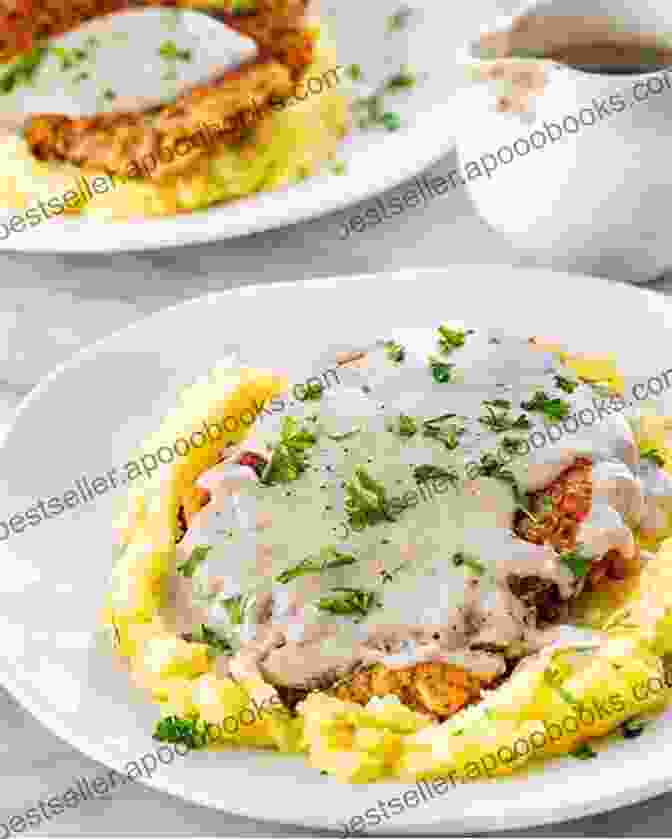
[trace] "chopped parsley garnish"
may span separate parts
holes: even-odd
[[[439,359],[433,356],[430,356],[428,361],[430,370],[433,378],[436,382],[441,384],[450,382],[452,377],[452,372],[456,365],[446,363]]]
[[[66,71],[78,67],[81,63],[90,59],[92,51],[100,46],[100,40],[93,36],[88,36],[84,42],[84,48],[79,47],[75,48],[49,47],[49,51],[58,58],[61,70]]]
[[[537,390],[532,399],[526,402],[521,402],[521,408],[530,411],[539,412],[549,419],[562,419],[568,415],[570,408],[570,404],[564,400],[559,398],[549,398],[545,392]]]
[[[593,557],[588,553],[584,543],[578,543],[574,549],[570,551],[566,551],[560,554],[559,560],[570,568],[576,578],[583,578],[589,571]]]
[[[555,377],[555,386],[567,393],[571,395],[579,385],[579,383],[561,375],[557,374]]]
[[[510,437],[503,437],[500,442],[501,447],[505,452],[514,453],[522,453],[522,444],[526,442],[524,440]]]
[[[300,401],[320,400],[324,392],[324,385],[318,381],[314,381],[312,382],[307,382],[303,387],[303,391],[302,395],[298,397]]]
[[[361,66],[358,64],[352,64],[347,67],[346,72],[349,78],[354,81],[358,81],[361,80],[363,74],[362,73]]]
[[[582,743],[573,750],[570,754],[573,757],[580,760],[589,760],[597,757],[597,754],[588,743]]]
[[[640,736],[643,732],[647,725],[647,721],[636,717],[634,717],[623,722],[621,726],[621,733],[624,738],[629,739],[633,739]]]
[[[268,485],[291,482],[307,469],[308,461],[306,450],[316,443],[318,437],[305,426],[301,424],[292,416],[284,418],[280,433],[280,439],[271,450],[271,454],[261,477],[261,483]]]
[[[483,401],[488,415],[479,417],[479,422],[487,427],[493,432],[498,433],[514,430],[525,430],[530,428],[530,422],[525,414],[520,414],[518,418],[514,419],[509,413],[511,404],[508,400],[499,400]]]
[[[643,460],[648,460],[658,467],[663,468],[665,465],[665,460],[659,449],[655,448],[640,448],[640,458]]]
[[[446,469],[430,464],[423,464],[425,465],[416,466],[413,471],[413,476],[416,481],[420,483],[432,480],[446,479],[456,487],[459,482],[459,474],[453,469]]]
[[[344,161],[338,160],[340,161],[334,161],[331,168],[332,174],[340,176],[345,175],[347,171],[347,166]]]
[[[385,110],[385,94],[394,93],[412,86],[416,83],[416,79],[406,67],[402,67],[399,71],[393,74],[379,85],[374,92],[367,96],[359,97],[353,100],[352,106],[357,116],[357,122],[360,129],[366,130],[376,126],[381,126],[390,131],[398,130],[401,126],[401,120],[397,112]]]
[[[190,634],[189,640],[207,644],[211,649],[211,653],[223,653],[228,654],[234,651],[230,643],[226,639],[219,636],[211,628],[202,623],[199,630]]]
[[[164,60],[175,61],[182,61],[186,62],[191,61],[192,53],[190,49],[179,49],[173,40],[165,40],[158,49],[158,53]]]
[[[352,105],[353,109],[358,113],[358,125],[360,129],[364,130],[382,122],[383,112],[383,107],[382,96],[379,94],[374,94],[364,97],[360,97],[353,100]]]
[[[183,743],[191,749],[199,749],[208,745],[208,731],[205,721],[198,719],[181,718],[176,716],[168,716],[158,721],[153,734],[153,739],[164,742],[177,743]]]
[[[384,345],[387,358],[393,362],[400,363],[404,361],[406,355],[406,351],[404,346],[392,340],[388,340]]]
[[[408,6],[403,6],[396,12],[388,17],[386,27],[388,32],[398,31],[404,29],[408,24],[408,22],[414,11]]]
[[[257,5],[256,0],[232,0],[231,7],[231,14],[238,16],[252,14],[257,11]]]
[[[514,497],[521,508],[527,509],[529,505],[529,501],[526,494],[521,490],[513,473],[506,466],[497,455],[487,452],[480,455],[477,476],[484,477],[491,477],[510,484]]]
[[[103,91],[102,97],[107,101],[112,101],[116,99],[117,95],[112,89],[108,88]]]
[[[248,609],[252,604],[254,600],[254,596],[250,597],[243,594],[240,594],[220,601],[222,606],[227,612],[231,625],[238,626],[242,624],[246,613]]]
[[[468,568],[480,577],[484,574],[486,569],[484,565],[474,556],[465,552],[456,552],[452,557],[453,566],[459,567],[464,566]]]
[[[89,79],[91,75],[87,72],[83,71],[74,76],[73,79],[73,83],[77,84],[84,80]]]
[[[455,422],[446,423],[446,421],[456,418],[454,414],[449,413],[432,418],[423,421],[422,430],[424,436],[437,440],[443,443],[448,450],[454,450],[459,444],[459,438],[465,431],[465,427]]]
[[[543,495],[540,500],[540,504],[542,512],[547,513],[552,511],[553,507],[552,498],[548,495]]]
[[[338,615],[357,615],[365,618],[372,609],[381,605],[376,593],[360,589],[341,587],[331,589],[335,596],[321,598],[317,603],[319,610]]]
[[[381,123],[389,132],[397,131],[401,126],[401,119],[398,113],[389,111],[384,113],[381,118]]]
[[[455,418],[455,414],[450,413],[424,420],[400,413],[398,418],[387,425],[388,430],[406,438],[412,437],[419,431],[426,437],[437,440],[445,445],[448,450],[454,450],[459,444],[459,436],[464,433],[465,427],[455,422],[446,422]]]
[[[416,76],[405,67],[402,67],[399,72],[396,73],[389,77],[385,83],[385,90],[391,92],[410,89],[416,85],[417,81]]]
[[[474,330],[454,330],[442,324],[438,328],[438,340],[439,346],[442,352],[447,353],[455,349],[463,346],[468,335],[473,334]]]
[[[0,93],[5,94],[10,94],[17,86],[32,84],[34,76],[38,68],[50,50],[46,46],[37,45],[25,53],[13,59],[6,70],[0,76]]]
[[[276,578],[277,582],[285,584],[298,577],[312,573],[321,573],[325,570],[349,565],[356,563],[356,558],[351,555],[338,552],[334,547],[327,547],[320,550],[318,556],[311,556],[307,557],[295,566],[284,571]]]
[[[415,435],[418,431],[418,423],[413,417],[404,414],[400,414],[398,419],[388,425],[388,430],[393,432],[404,438],[409,438]]]
[[[407,564],[407,562],[403,562],[395,568],[390,571],[386,569],[380,572],[381,579],[383,584],[394,581],[395,577]]]
[[[188,578],[192,578],[199,565],[205,560],[208,552],[212,549],[211,546],[195,546],[190,554],[189,559],[184,562],[177,565],[177,572]]]
[[[83,50],[79,48],[70,49],[59,47],[51,47],[49,51],[59,59],[60,69],[64,71],[71,69],[88,58],[88,54]]]
[[[384,486],[370,476],[363,467],[357,467],[355,471],[353,478],[345,484],[345,507],[349,521],[356,529],[384,521],[394,521],[394,516],[390,513],[388,500]]]

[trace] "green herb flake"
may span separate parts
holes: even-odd
[[[649,461],[662,469],[665,465],[665,459],[658,448],[646,448],[642,447],[640,450],[640,459]]]
[[[347,164],[343,161],[334,161],[332,165],[331,170],[334,175],[341,176],[345,175],[347,172]]]
[[[257,9],[257,4],[256,0],[232,0],[231,5],[231,14],[238,16],[247,15],[256,13]]]
[[[417,466],[413,469],[413,475],[415,482],[422,483],[432,480],[434,481],[444,479],[448,480],[456,489],[460,480],[459,475],[455,469],[446,469],[430,464],[423,465]]]
[[[163,742],[178,743],[183,743],[191,749],[200,749],[208,745],[208,731],[206,723],[199,719],[183,718],[175,716],[168,716],[158,721],[153,734],[153,739]]]
[[[357,561],[355,557],[349,554],[341,553],[331,546],[322,549],[317,556],[311,556],[307,557],[295,566],[284,571],[275,580],[282,584],[286,584],[296,578],[306,574],[317,573],[321,573],[326,570],[345,566],[353,564]]]
[[[505,436],[501,439],[500,444],[501,448],[507,453],[522,454],[522,444],[526,442],[524,440]]]
[[[545,392],[538,390],[528,402],[521,402],[521,407],[525,410],[542,413],[546,418],[558,420],[567,416],[571,407],[569,403],[562,399],[558,398],[549,398]]]
[[[401,117],[395,112],[388,111],[384,113],[381,118],[381,123],[388,131],[393,132],[399,130],[401,127]]]
[[[186,62],[191,61],[192,55],[191,50],[187,49],[179,49],[173,40],[165,40],[158,49],[158,53],[164,60],[173,61],[182,61]]]
[[[360,81],[363,75],[361,67],[359,64],[351,64],[346,68],[346,73],[351,80],[356,81]]]
[[[384,521],[394,521],[396,516],[391,513],[385,489],[382,484],[373,479],[362,466],[356,468],[353,478],[345,484],[345,507],[350,524],[356,529],[358,529]]]
[[[456,418],[455,414],[449,413],[422,421],[422,432],[424,436],[438,441],[443,443],[447,449],[451,451],[457,448],[459,444],[459,438],[466,430],[464,425],[453,421],[447,422]]]
[[[200,627],[196,632],[191,633],[190,640],[196,642],[205,643],[210,648],[208,652],[214,657],[221,654],[230,654],[234,652],[232,647],[228,640],[217,635],[216,632],[206,625],[202,623]]]
[[[435,382],[442,384],[449,383],[452,378],[452,374],[456,364],[449,364],[433,356],[430,356],[428,362],[431,374]]]
[[[342,587],[331,589],[333,596],[319,599],[317,605],[319,610],[338,615],[357,615],[365,618],[372,609],[382,604],[374,592],[354,588]]]
[[[391,361],[396,363],[400,363],[404,361],[406,356],[406,350],[404,346],[392,340],[388,340],[384,345],[386,357]]]
[[[297,479],[299,475],[307,469],[309,460],[307,450],[317,442],[317,436],[293,417],[289,416],[284,419],[280,432],[280,438],[276,445],[272,448],[270,457],[262,473],[260,480],[264,485],[270,485],[290,482]]]
[[[554,382],[556,387],[560,389],[569,394],[573,393],[579,385],[579,383],[563,376],[559,374],[555,376]]]
[[[417,78],[415,74],[411,72],[403,66],[400,71],[390,76],[386,81],[384,86],[385,92],[394,92],[402,90],[407,90],[416,86],[417,82]]]
[[[474,330],[455,330],[450,328],[444,324],[438,326],[438,342],[440,350],[445,353],[451,352],[455,349],[464,346],[467,335],[474,334]]]
[[[622,736],[626,739],[633,739],[638,737],[642,734],[648,723],[647,721],[640,718],[634,717],[623,722],[620,728]]]
[[[589,760],[597,757],[597,754],[588,743],[582,743],[569,753],[574,758],[581,760]]]
[[[418,424],[415,418],[411,416],[403,414],[400,414],[398,418],[387,425],[387,430],[397,434],[399,436],[405,438],[412,438],[418,431]]]
[[[459,567],[464,566],[470,569],[474,573],[481,577],[485,572],[486,568],[474,555],[461,551],[455,553],[452,557],[452,562],[455,567]]]
[[[308,382],[303,386],[303,391],[302,395],[298,397],[300,401],[320,400],[324,392],[325,388],[323,384],[318,381],[314,381]]]
[[[0,94],[10,94],[17,86],[33,84],[35,73],[48,54],[49,49],[41,45],[36,45],[30,50],[12,60],[5,71],[0,76]]]
[[[486,409],[487,413],[479,418],[479,422],[495,433],[499,433],[514,430],[528,430],[531,426],[530,422],[525,414],[521,414],[515,419],[511,416],[509,412],[511,404],[508,400],[501,400],[485,400],[483,403]]]
[[[570,568],[577,579],[582,578],[587,574],[590,568],[593,557],[587,550],[583,543],[578,543],[573,550],[564,552],[559,555],[559,560]]]
[[[502,481],[509,484],[512,490],[515,499],[521,508],[529,509],[529,499],[526,493],[521,490],[513,473],[506,466],[499,456],[486,451],[480,456],[477,474],[480,477],[491,477]]]
[[[393,14],[387,18],[386,26],[387,32],[392,32],[399,31],[407,27],[409,20],[414,12],[409,6],[403,6]]]
[[[192,551],[188,559],[184,562],[177,565],[177,572],[187,578],[192,578],[198,567],[206,558],[208,552],[213,548],[210,546],[195,546]]]
[[[112,89],[108,88],[103,91],[102,97],[107,101],[112,101],[117,98],[117,95]]]

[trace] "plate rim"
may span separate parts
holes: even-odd
[[[380,171],[374,170],[355,179],[352,175],[339,176],[323,172],[303,182],[268,191],[261,191],[234,201],[216,204],[209,208],[161,217],[138,218],[128,221],[106,221],[83,215],[58,223],[48,237],[44,235],[42,227],[26,233],[23,247],[18,246],[19,236],[0,241],[0,253],[27,254],[36,253],[60,255],[132,253],[229,241],[269,231],[293,227],[357,205],[396,187],[434,165],[456,149],[456,138],[449,130],[429,149],[416,145],[417,138],[425,133],[424,122],[437,120],[439,112],[456,113],[454,103],[460,88],[451,93],[445,102],[435,102],[431,109],[420,111],[406,132],[388,135],[359,154],[364,161],[379,150],[382,143],[395,165]],[[287,216],[283,212],[292,195],[301,200]],[[307,201],[314,188],[320,192],[319,205]],[[239,221],[233,216],[238,208],[244,208],[245,213]],[[347,187],[348,181],[355,185],[353,189],[334,189],[337,183]],[[318,179],[324,179],[324,184],[314,184]],[[348,134],[340,142],[348,142]],[[215,224],[221,211],[220,222]],[[150,235],[139,232],[149,230]]]

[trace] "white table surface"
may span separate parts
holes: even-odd
[[[339,239],[342,212],[291,228],[215,244],[134,255],[72,257],[0,255],[0,428],[6,429],[21,398],[57,363],[68,358],[75,350],[161,308],[209,292],[249,284],[298,280],[313,277],[387,271],[414,266],[442,266],[457,262],[453,281],[459,295],[460,263],[492,263],[495,282],[498,263],[531,264],[477,218],[464,191],[454,191],[345,241]],[[23,834],[34,834],[252,836],[321,835],[308,828],[291,830],[198,807],[134,784],[116,791],[108,799],[98,798],[52,819],[48,828]],[[99,775],[100,766],[51,734],[0,687],[0,714],[4,735],[0,741],[0,823],[67,787],[74,777]],[[672,807],[672,793],[648,802],[574,822],[516,833],[533,836],[669,836]],[[445,174],[457,165],[452,154],[431,168]],[[663,294],[672,294],[671,276],[650,285]],[[628,281],[627,265],[620,276],[610,276],[610,281]]]

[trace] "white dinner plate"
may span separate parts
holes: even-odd
[[[513,335],[550,337],[583,352],[615,351],[624,373],[644,382],[672,365],[661,349],[670,344],[672,313],[664,299],[653,293],[578,275],[491,265],[453,265],[448,268],[242,288],[198,299],[156,314],[82,351],[47,377],[26,399],[0,453],[0,487],[4,488],[2,521],[51,496],[63,496],[83,474],[90,479],[128,461],[173,403],[179,386],[204,373],[218,360],[236,352],[243,363],[284,370],[294,382],[304,381],[313,360],[324,356],[325,347],[362,345],[403,327],[434,327],[445,318],[484,328],[500,328]],[[120,771],[130,761],[157,748],[150,735],[159,711],[129,686],[127,678],[96,645],[94,635],[112,561],[112,513],[124,496],[120,488],[0,542],[0,675],[7,687],[45,725],[88,755]],[[464,833],[526,826],[578,817],[657,795],[672,786],[672,719],[658,719],[636,740],[618,740],[591,762],[568,758],[547,762],[544,770],[511,779],[458,786],[439,799],[405,811],[382,826],[389,834],[415,830]],[[298,759],[271,753],[234,751],[215,753],[196,752],[157,769],[148,785],[190,801],[259,819],[333,828],[409,787],[390,783],[353,787],[335,783]],[[13,814],[35,805],[34,801],[12,803]],[[73,781],[63,777],[64,791]]]
[[[403,125],[396,133],[379,129],[352,135],[340,144],[337,159],[345,165],[345,174],[334,174],[329,164],[323,172],[299,184],[202,211],[165,218],[113,223],[80,216],[64,220],[59,216],[0,241],[0,250],[35,252],[104,252],[137,250],[196,243],[238,236],[295,223],[342,208],[396,185],[430,165],[454,147],[450,100],[463,82],[463,71],[456,64],[457,49],[481,27],[516,5],[509,0],[472,0],[467,4],[449,4],[439,0],[377,0],[322,0],[318,13],[336,45],[339,65],[359,64],[365,81],[353,87],[342,72],[343,91],[351,97],[365,95],[404,64],[420,76],[415,89],[387,99],[388,106],[399,114]],[[95,21],[53,42],[69,48],[81,46],[86,36],[98,36],[103,45],[92,53],[91,78],[76,85],[63,82],[76,72],[62,73],[54,55],[36,77],[36,87],[19,86],[12,95],[0,96],[0,112],[45,112],[88,113],[107,107],[100,94],[110,87],[120,97],[135,95],[169,97],[180,82],[161,82],[166,67],[156,50],[168,39],[192,51],[191,62],[173,62],[179,78],[185,85],[208,75],[216,63],[218,38],[222,38],[222,25],[191,12],[175,20],[168,11],[147,9]],[[386,24],[392,14],[407,6],[412,9],[406,28],[388,34]],[[9,219],[13,213],[0,208],[0,220]]]

